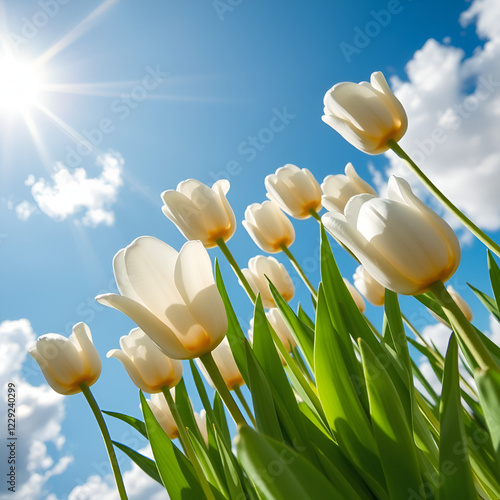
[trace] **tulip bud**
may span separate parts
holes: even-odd
[[[206,250],[200,241],[187,242],[178,254],[172,247],[154,237],[140,237],[127,247],[119,251],[113,260],[114,274],[120,294],[106,294],[95,297],[98,302],[121,311],[133,320],[160,348],[169,357],[175,359],[193,359],[213,350],[225,336],[227,329],[227,318],[224,305],[215,283],[211,262]]]
[[[274,174],[268,175],[265,179],[265,184],[267,191],[267,197],[276,203],[284,212],[293,217],[299,219],[305,219],[311,216],[311,209],[318,213],[321,209],[321,198],[322,194],[320,186],[310,171],[306,169],[299,169],[296,165],[288,164],[283,167],[278,168]]]
[[[350,198],[358,194],[368,193],[375,195],[377,194],[373,188],[359,176],[351,163],[348,163],[345,168],[345,174],[329,175],[325,178],[321,186],[323,192],[322,201],[323,207],[330,211],[335,211],[343,213],[346,205]]]
[[[255,203],[247,207],[245,214],[245,219],[242,223],[246,230],[257,245],[264,251],[270,253],[276,253],[282,250],[281,245],[288,247],[294,242],[295,236],[294,228],[291,222],[288,218],[273,201],[266,201],[261,204]]]
[[[212,351],[213,358],[229,390],[232,390],[244,384],[243,378],[235,361],[227,338],[224,338],[217,348]],[[200,370],[211,387],[215,389],[215,385],[213,383],[211,378],[200,359],[196,358],[196,362]]]
[[[120,344],[121,350],[117,349],[111,350],[107,353],[107,357],[114,357],[121,361],[129,376],[135,385],[143,391],[151,394],[161,392],[163,387],[173,388],[181,379],[183,370],[181,361],[172,359],[166,356],[152,340],[139,328],[135,328],[126,336],[120,337]]]
[[[267,257],[259,255],[250,259],[248,263],[248,269],[241,269],[244,275],[256,295],[260,293],[264,308],[268,308],[277,307],[270,291],[268,279],[270,280],[282,296],[288,302],[293,298],[295,290],[291,278],[283,264],[279,263],[274,257]]]
[[[84,323],[80,322],[73,327],[73,332],[68,339],[58,334],[47,334],[42,336],[28,349],[29,353],[38,364],[47,382],[55,392],[65,395],[69,395],[81,392],[80,384],[92,385],[97,381],[101,373],[101,360],[93,343],[89,327]]]
[[[216,247],[216,241],[220,238],[225,241],[229,240],[235,232],[236,224],[234,213],[226,198],[231,183],[225,179],[217,181],[211,188],[194,179],[189,179],[180,183],[175,190],[164,191],[161,196],[165,205],[162,208],[163,214],[173,222],[188,240],[200,240],[206,248]]]
[[[471,322],[473,318],[473,314],[471,309],[467,302],[457,293],[451,285],[446,288],[448,292],[452,298],[464,315],[469,322]],[[430,313],[436,320],[445,325],[448,326],[448,322],[444,320],[439,316],[433,312],[434,311],[429,310]]]
[[[380,306],[384,304],[385,300],[385,288],[370,275],[363,266],[358,266],[354,275],[353,276],[355,288],[372,304],[376,306]]]
[[[286,350],[290,353],[296,346],[296,342],[294,337],[284,320],[279,309],[275,308],[271,308],[266,312],[266,316],[269,322],[279,338]]]
[[[207,427],[207,421],[206,412],[204,409],[199,412],[201,413],[194,412],[194,416],[202,436],[207,447],[209,446],[208,432]]]
[[[387,200],[367,194],[354,196],[345,206],[345,215],[330,211],[322,217],[323,224],[332,235],[352,251],[373,278],[383,286],[403,295],[412,295],[424,293],[437,281],[445,281],[451,277],[458,267],[460,260],[460,247],[456,235],[448,224],[414,195],[408,183],[403,179],[392,176],[389,181]]]
[[[357,84],[350,82],[338,83],[327,92],[324,99],[324,114],[321,119],[333,128],[355,147],[364,152],[375,155],[383,152],[389,149],[387,142],[391,139],[397,142],[404,136],[407,128],[407,117],[404,109],[399,100],[394,96],[381,72],[376,72],[371,75],[371,83],[363,82]]]
[[[160,425],[169,438],[172,439],[178,438],[179,434],[177,426],[164,395],[161,393],[153,393],[147,402],[153,414]],[[173,397],[176,390],[172,388],[171,392]]]
[[[366,307],[365,303],[359,292],[356,289],[346,278],[343,278],[344,282],[352,297],[356,305],[361,313],[365,312]]]

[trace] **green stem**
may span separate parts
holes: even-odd
[[[211,351],[199,357],[205,367],[212,381],[233,418],[238,426],[248,426],[248,425],[238,406],[231,395],[229,390],[212,356]]]
[[[257,425],[254,417],[248,404],[248,403],[244,397],[240,387],[235,387],[233,390],[238,398],[241,404],[245,410],[254,427],[258,426]]]
[[[321,223],[321,217],[315,210],[311,208],[309,211],[313,218],[314,218],[319,222]]]
[[[215,498],[192,445],[173,398],[168,386],[163,386],[162,390],[177,427],[179,434],[179,439],[184,450],[187,456],[191,462],[207,499],[211,500],[215,500]]]
[[[497,366],[491,355],[474,328],[464,315],[461,310],[450,295],[441,281],[436,281],[430,288],[432,295],[442,308],[447,317],[452,328],[469,350],[471,354],[482,369],[492,368],[498,370]]]
[[[216,243],[228,261],[244,288],[252,303],[255,303],[256,299],[256,296],[247,280],[230,251],[225,242],[222,238],[216,239]]]
[[[498,256],[500,257],[500,246],[489,237],[452,203],[431,181],[399,145],[398,143],[391,139],[388,142],[389,147],[401,158],[407,161],[412,171],[433,195],[454,215],[461,221],[464,226],[468,229],[486,246]]]
[[[126,500],[128,499],[116,456],[108,429],[100,409],[90,389],[86,383],[81,383],[80,387],[95,417],[101,432],[103,438],[110,462],[117,487],[119,494],[121,500]]]
[[[299,275],[313,296],[316,301],[317,299],[317,293],[314,287],[309,280],[305,274],[303,270],[294,256],[291,252],[286,246],[286,245],[282,243],[281,248],[284,253],[288,258]]]

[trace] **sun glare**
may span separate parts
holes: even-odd
[[[42,79],[40,73],[35,66],[15,58],[9,57],[0,59],[0,110],[13,112],[22,111],[37,103],[42,84]]]

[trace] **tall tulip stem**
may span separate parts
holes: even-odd
[[[253,304],[256,300],[256,296],[246,278],[237,263],[223,239],[219,238],[216,243],[228,261],[244,288]]]
[[[257,425],[255,419],[249,406],[242,392],[240,387],[234,387],[234,392],[238,398],[241,404],[245,410],[250,420],[254,426],[255,428]]]
[[[108,429],[100,409],[90,389],[86,383],[81,383],[80,387],[95,417],[101,432],[103,438],[110,462],[117,487],[119,494],[121,500],[126,500],[128,499],[116,456]]]
[[[162,390],[177,427],[179,434],[179,439],[184,450],[187,456],[191,462],[207,499],[211,500],[215,500],[215,498],[196,454],[192,445],[173,398],[168,386],[163,386]]]
[[[313,218],[314,218],[319,222],[321,223],[321,216],[315,210],[311,208],[310,211],[309,211]]]
[[[455,302],[441,281],[437,281],[431,286],[430,291],[445,313],[453,330],[461,339],[479,365],[481,369],[493,368],[498,371],[498,367],[485,345],[470,322],[467,319],[459,307]]]
[[[248,426],[246,421],[238,406],[232,396],[212,356],[211,351],[199,357],[202,362],[218,392],[236,423],[239,426]]]
[[[315,299],[317,299],[317,293],[314,287],[309,280],[303,270],[294,256],[285,244],[281,244],[281,248],[283,252],[288,258],[299,275]]]
[[[407,161],[411,170],[419,179],[424,185],[445,207],[448,210],[460,220],[464,226],[472,232],[481,242],[498,256],[500,257],[500,246],[496,243],[477,226],[450,201],[431,181],[400,146],[392,139],[388,141],[389,147],[401,158]]]

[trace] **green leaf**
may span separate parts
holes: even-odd
[[[198,441],[203,442],[203,437],[194,416],[192,405],[184,382],[183,377],[175,387],[175,403],[184,426],[190,429],[195,434]]]
[[[213,405],[214,409],[214,415],[217,421],[218,425],[219,432],[222,432],[224,438],[226,443],[231,443],[231,438],[227,420],[225,411],[225,407],[221,397],[218,392],[215,392]]]
[[[368,393],[372,426],[386,480],[390,498],[399,499],[407,498],[412,491],[418,492],[422,484],[419,462],[410,425],[398,393],[387,372],[366,342],[360,339],[359,343]]]
[[[445,360],[440,410],[440,421],[439,466],[440,470],[439,483],[439,500],[454,500],[458,498],[475,499],[477,495],[467,449],[467,439],[462,415],[463,411],[460,392],[458,346],[455,335],[451,335]]]
[[[269,288],[276,304],[281,313],[284,320],[291,332],[297,344],[303,353],[310,368],[314,369],[314,358],[313,354],[314,344],[314,331],[306,324],[300,320],[273,284],[269,282]]]
[[[305,312],[300,303],[299,302],[298,308],[297,315],[300,320],[307,326],[309,327],[312,332],[314,332],[315,326],[313,321],[306,312]]]
[[[246,351],[249,380],[248,386],[252,397],[253,406],[255,413],[255,417],[257,424],[257,428],[266,434],[280,441],[284,440],[276,412],[272,392],[266,377],[256,358],[250,345],[246,343],[245,347]]]
[[[385,491],[385,480],[376,444],[368,417],[360,401],[358,393],[359,387],[354,387],[339,346],[341,341],[331,322],[322,285],[321,283],[318,292],[315,344],[315,362],[318,393],[331,429],[342,451],[356,467],[372,490],[381,498],[387,498]],[[360,384],[364,386],[364,378]]]
[[[130,425],[146,438],[147,438],[147,434],[145,424],[140,420],[134,417],[120,413],[102,410],[101,412],[118,419],[125,422]]]
[[[306,460],[289,447],[266,436],[248,427],[242,427],[236,443],[239,459],[247,473],[256,486],[262,497],[268,500],[289,500],[293,499],[310,500],[343,498],[340,491],[327,480],[325,476]]]
[[[158,472],[155,461],[141,454],[129,447],[121,443],[112,440],[113,445],[120,449],[122,451],[142,470],[153,479],[159,483],[163,485],[162,481]]]
[[[215,261],[215,274],[216,284],[224,304],[228,321],[228,329],[226,334],[236,363],[245,382],[248,386],[248,371],[246,362],[245,345],[246,338],[240,325],[231,303],[226,289],[223,280],[219,265],[217,259]]]
[[[496,455],[497,465],[500,465],[500,371],[490,368],[485,370],[475,370],[475,379],[479,392],[479,397],[491,438],[494,450]],[[498,470],[500,471],[500,466]]]
[[[496,319],[496,320],[500,322],[500,313],[499,309],[495,300],[469,283],[467,283],[468,285],[476,295],[486,308]]]
[[[205,497],[191,464],[187,458],[182,454],[167,436],[154,416],[141,390],[140,392],[141,405],[144,416],[147,433],[151,446],[160,477],[169,495],[171,500],[199,500]]]
[[[491,284],[495,299],[497,309],[500,309],[500,270],[490,251],[487,249],[487,256],[488,266]]]

